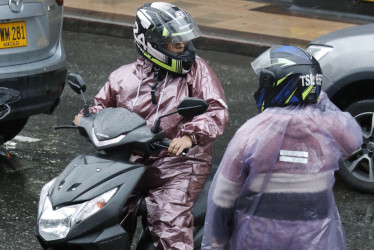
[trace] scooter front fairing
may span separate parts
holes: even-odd
[[[121,211],[122,207],[138,181],[145,171],[145,166],[141,164],[109,160],[100,155],[79,155],[74,159],[56,179],[45,185],[42,191],[40,198],[38,216],[38,226],[35,233],[42,246],[47,250],[47,246],[58,245],[60,248],[62,241],[65,249],[75,245],[85,246],[94,249],[123,249],[124,246],[129,246],[129,238],[127,234],[119,224],[118,211]]]

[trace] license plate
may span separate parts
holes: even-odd
[[[5,23],[0,23],[0,49],[19,47],[27,46],[27,39],[25,21],[19,21],[21,22]]]

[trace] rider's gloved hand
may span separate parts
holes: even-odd
[[[189,135],[185,135],[179,138],[174,138],[171,142],[168,149],[168,152],[174,154],[178,156],[181,154],[184,149],[192,147],[192,140],[190,136]]]
[[[77,126],[78,126],[79,123],[83,115],[81,114],[79,114],[75,116],[74,121],[74,125]]]

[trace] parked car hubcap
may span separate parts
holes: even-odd
[[[373,157],[374,153],[374,113],[370,112],[365,112],[354,117],[360,125],[362,129],[363,139],[363,143],[361,147],[356,151],[346,160],[344,162],[345,167],[357,178],[367,182],[374,182],[374,161]]]

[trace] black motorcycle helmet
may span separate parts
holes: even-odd
[[[191,40],[201,35],[201,32],[190,15],[178,7],[168,3],[160,2],[153,2],[155,3],[146,4],[137,10],[136,19],[133,31],[135,46],[140,54],[144,57],[160,67],[176,74],[185,74],[189,72],[195,60],[196,52]],[[168,43],[185,43],[185,48],[184,53],[178,54],[170,51],[164,46]]]
[[[306,103],[317,103],[322,87],[322,72],[318,61],[312,56],[304,50],[294,46],[275,46],[262,53],[251,65],[259,79],[259,87],[254,96],[258,108],[261,112],[268,107],[278,107]]]

